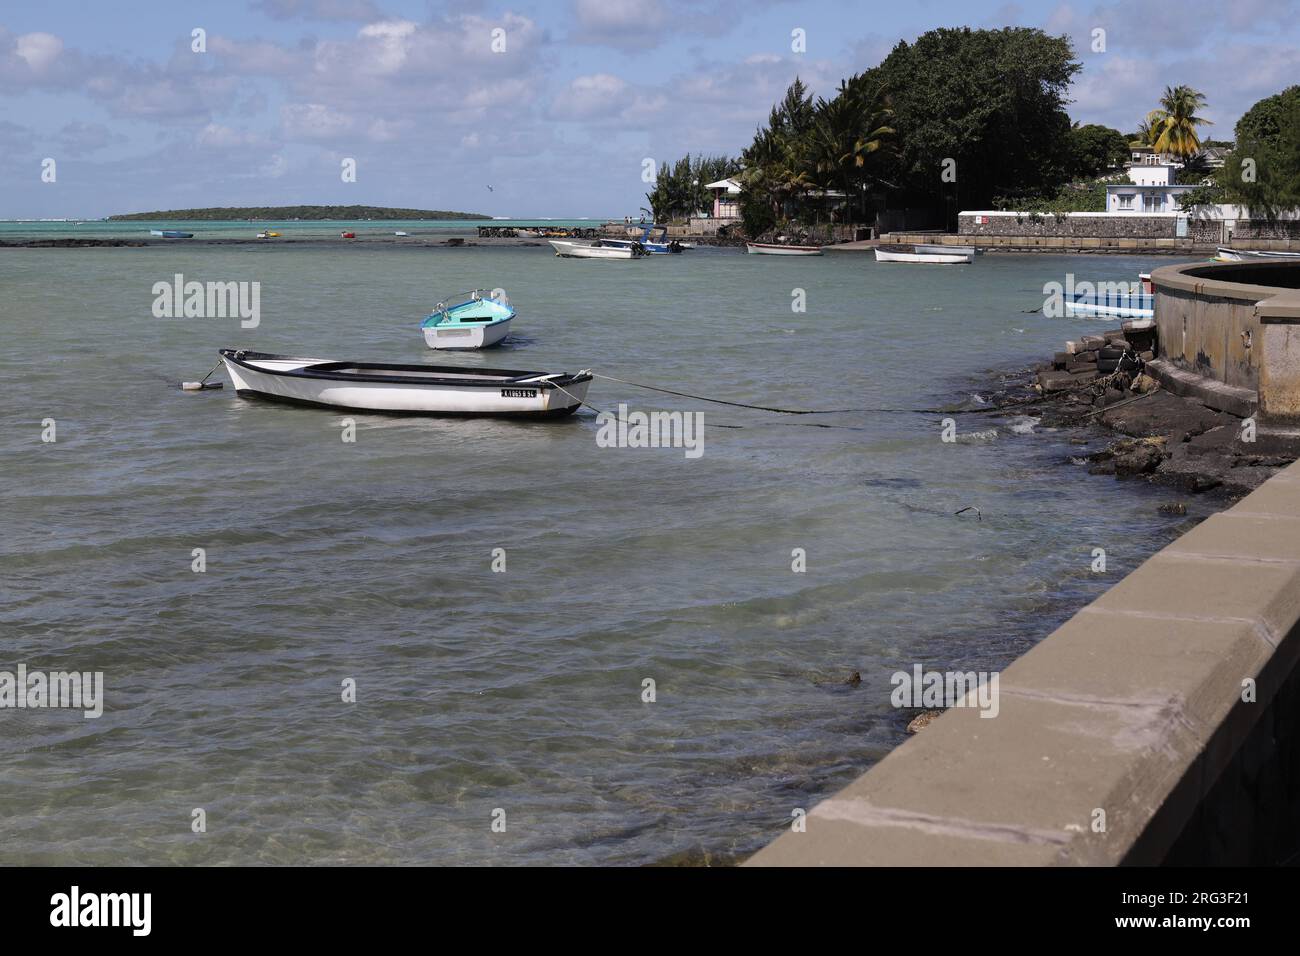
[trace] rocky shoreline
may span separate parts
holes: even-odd
[[[1300,456],[1300,443],[1259,442],[1254,421],[1208,407],[1192,397],[1180,397],[1165,389],[1146,369],[1154,354],[1155,330],[1149,323],[1131,322],[1120,328],[1070,342],[1053,360],[1002,378],[993,398],[994,414],[1034,415],[1043,427],[1067,433],[1069,443],[1080,446],[1080,455],[1072,458],[1085,461],[1091,473],[1166,485],[1186,492],[1235,499],[1247,494]]]

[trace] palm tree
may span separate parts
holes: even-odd
[[[1149,113],[1147,119],[1153,138],[1152,145],[1157,152],[1168,153],[1181,158],[1191,157],[1200,151],[1201,145],[1196,128],[1201,125],[1211,125],[1209,121],[1196,115],[1196,111],[1206,105],[1206,96],[1188,86],[1181,85],[1173,88],[1167,87],[1161,99],[1161,107]]]
[[[879,89],[868,89],[859,74],[848,81],[842,81],[838,94],[830,102],[820,98],[816,104],[815,117],[810,133],[809,152],[814,169],[825,184],[837,187],[849,197],[857,185],[865,189],[867,177],[865,173],[868,157],[882,148],[895,129],[883,124],[894,114],[888,105],[888,97]]]
[[[1148,120],[1144,119],[1139,124],[1134,142],[1135,145],[1152,146],[1155,138],[1153,129],[1151,124]]]

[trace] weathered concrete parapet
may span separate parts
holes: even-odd
[[[853,783],[811,810],[804,832],[785,832],[746,865],[1093,865],[1181,863],[1277,863],[1295,850],[1300,799],[1300,596],[1300,462],[1274,477],[1231,509],[1208,519],[1134,571],[1002,672],[998,716],[986,719],[976,707],[951,709]]]
[[[1300,420],[1300,342],[1293,329],[1266,330],[1266,324],[1289,325],[1288,318],[1298,321],[1294,295],[1300,283],[1300,262],[1261,260],[1252,262],[1202,263],[1160,267],[1152,272],[1157,333],[1157,360],[1151,372],[1175,393],[1191,395],[1212,407],[1238,414],[1250,414],[1257,405],[1263,419],[1279,424]]]
[[[1258,303],[1256,310],[1261,329],[1262,360],[1259,375],[1260,416],[1271,423],[1300,426],[1300,291],[1290,290]]]

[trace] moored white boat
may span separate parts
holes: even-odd
[[[516,313],[504,293],[483,295],[484,290],[472,290],[441,301],[420,325],[428,348],[444,350],[461,350],[485,348],[497,344],[505,338]]]
[[[913,248],[914,252],[923,254],[956,255],[964,255],[974,257],[977,253],[976,246],[966,245],[922,244],[915,244]]]
[[[801,245],[746,242],[746,250],[748,254],[780,255],[791,256],[818,256],[823,254],[821,247]]]
[[[558,417],[573,413],[585,397],[592,375],[585,370],[576,374],[550,373],[459,367],[334,361],[223,348],[219,353],[237,393],[293,403],[361,411],[431,415],[543,418]]]
[[[916,247],[902,246],[876,247],[874,251],[876,260],[882,262],[899,262],[933,264],[961,264],[970,263],[973,259],[973,253],[941,253],[916,251]]]
[[[667,226],[652,223],[642,225],[641,235],[636,239],[623,239],[605,238],[600,241],[602,245],[624,246],[633,247],[639,245],[647,254],[680,254],[685,247],[678,241],[670,239],[667,234]],[[651,239],[652,233],[658,234],[659,240]]]
[[[562,240],[549,240],[549,244],[555,249],[555,254],[560,257],[613,259],[629,259],[645,257],[645,252],[635,245],[626,246],[604,245],[601,240],[592,241]]]
[[[1258,259],[1276,258],[1281,259],[1300,259],[1300,252],[1291,252],[1235,249],[1219,246],[1216,251],[1216,261],[1237,262]]]
[[[1146,293],[1095,296],[1080,296],[1071,301],[1065,301],[1063,305],[1066,316],[1083,316],[1137,318],[1150,318],[1154,316],[1154,296]]]

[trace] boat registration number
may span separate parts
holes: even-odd
[[[503,388],[501,391],[501,397],[520,398],[536,398],[538,393],[537,389],[515,388]]]
[[[438,330],[438,337],[459,337],[471,335],[471,330],[465,329],[452,329],[448,330]]]

